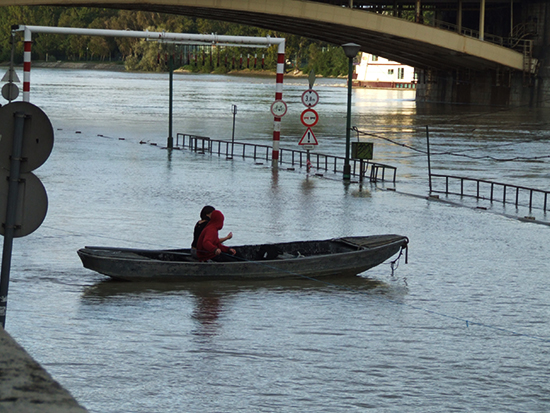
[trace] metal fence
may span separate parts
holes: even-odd
[[[456,176],[443,175],[439,174],[431,174],[431,192],[438,193],[443,193],[447,195],[455,195],[471,197],[478,199],[501,202],[504,204],[514,204],[516,207],[521,206],[525,206],[530,209],[537,208],[545,211],[549,210],[548,200],[550,191],[546,191],[537,189],[479,179]],[[439,188],[444,185],[444,189],[434,189],[438,184]],[[444,184],[440,182],[443,178]]]
[[[267,161],[271,160],[272,146],[222,140],[217,140],[206,137],[181,133],[177,133],[175,145],[182,148],[188,148],[193,151],[197,152],[217,154],[218,156],[250,158],[256,161]],[[279,148],[279,165],[287,164],[291,166],[306,167],[310,166],[318,171],[323,171],[336,173],[343,172],[345,158],[317,153],[291,149]],[[357,177],[362,181],[367,175],[371,182],[385,181],[387,176],[391,177],[392,183],[396,181],[396,168],[389,165],[367,161],[350,159],[351,175]]]

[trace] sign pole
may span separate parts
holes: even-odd
[[[169,74],[169,129],[168,134],[167,145],[168,149],[173,149],[173,67],[172,56],[170,53],[168,58]]]
[[[4,239],[1,270],[0,277],[0,321],[4,329],[7,309],[7,300],[11,262],[11,258],[16,219],[16,215],[19,193],[20,170],[22,153],[23,137],[25,114],[21,112],[16,112],[15,116],[13,142],[9,181],[6,215],[5,220]]]
[[[237,105],[232,105],[233,120],[232,137],[232,141],[231,158],[233,158],[234,154],[234,147],[235,129],[235,125],[237,110]]]
[[[8,98],[9,103],[17,97],[17,96],[13,97],[12,94],[12,86],[14,79],[13,80],[14,69],[14,65],[15,43],[15,38],[14,40],[15,35],[14,31],[11,31],[11,57],[9,71],[9,79],[8,81],[10,85],[9,100]]]
[[[426,130],[427,150],[427,158],[428,164],[429,184],[429,192],[431,195],[432,191],[432,177],[431,168],[430,149],[429,132],[429,128],[427,124],[426,126]]]

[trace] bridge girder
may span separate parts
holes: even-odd
[[[516,51],[447,31],[372,12],[305,0],[112,0],[0,0],[0,6],[15,5],[43,5],[100,7],[168,13],[238,23],[302,36],[338,45],[351,42],[361,45],[361,51],[377,55],[415,67],[423,69],[454,70],[458,69],[479,70],[502,68],[523,70],[523,56]]]

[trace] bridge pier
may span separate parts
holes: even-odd
[[[550,2],[543,0],[534,0],[530,2],[516,2],[510,16],[511,31],[505,30],[505,16],[494,12],[487,16],[487,21],[494,30],[500,29],[499,35],[505,37],[513,34],[513,38],[532,41],[531,46],[523,49],[524,59],[524,71],[503,68],[480,71],[468,71],[463,69],[454,71],[440,71],[433,69],[417,70],[418,79],[416,100],[420,102],[439,102],[463,104],[495,105],[509,107],[521,106],[538,107],[550,107]],[[530,66],[535,61],[539,62],[534,74],[529,72]],[[456,22],[462,27],[462,20]]]
[[[545,103],[549,105],[541,96],[550,96],[550,89],[545,91],[539,91],[543,79],[529,77],[518,71],[506,70],[498,71],[494,70],[478,71],[470,71],[460,70],[449,72],[430,70],[418,70],[418,82],[416,88],[416,102],[441,102],[455,104],[467,104],[501,106],[541,106]]]

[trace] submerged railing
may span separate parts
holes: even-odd
[[[481,179],[435,174],[431,174],[431,192],[436,193],[443,193],[447,195],[454,195],[465,196],[492,201],[498,201],[504,204],[514,204],[516,207],[521,206],[526,206],[530,209],[537,208],[542,208],[543,212],[549,210],[548,200],[550,191],[546,191],[532,188],[490,181]],[[438,181],[432,178],[441,178],[445,180],[445,190],[434,189]]]
[[[206,137],[181,133],[177,133],[175,147],[188,148],[192,151],[215,154],[228,157],[240,156],[244,158],[250,158],[256,161],[261,160],[269,161],[273,146],[239,142],[235,142],[223,140],[217,140]],[[391,176],[392,182],[396,182],[396,167],[374,162],[350,159],[351,175],[357,177],[362,181],[367,175],[370,166],[369,180],[373,182],[386,181],[386,174]],[[322,170],[335,173],[343,172],[345,158],[341,157],[309,152],[309,165],[317,170]],[[279,153],[279,164],[287,164],[293,166],[308,167],[308,151],[280,148]]]

